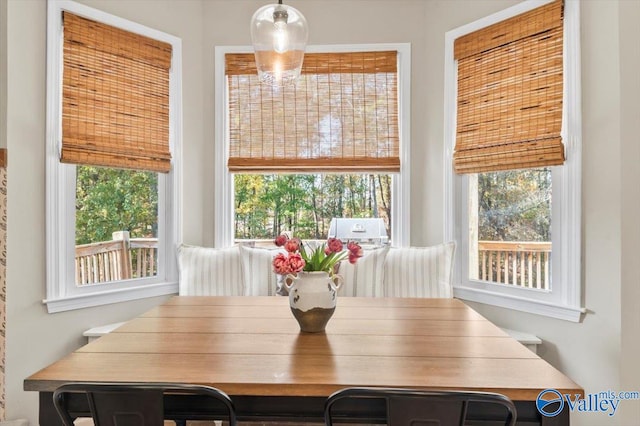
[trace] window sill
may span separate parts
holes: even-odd
[[[573,322],[580,322],[581,317],[586,311],[586,309],[578,306],[561,305],[537,300],[533,300],[480,289],[457,286],[454,289],[454,297],[465,300],[526,312]]]
[[[178,292],[178,282],[169,282],[165,283],[152,284],[124,289],[118,289],[92,293],[52,299],[46,299],[42,302],[47,305],[48,313],[54,313],[114,303],[130,301],[145,298],[174,294]]]

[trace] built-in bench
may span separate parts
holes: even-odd
[[[535,353],[537,353],[537,346],[541,344],[542,340],[536,336],[532,334],[520,331],[513,330],[505,328],[501,329],[508,334],[513,338]]]
[[[83,332],[83,336],[88,337],[88,343],[92,342],[100,337],[109,333],[124,324],[124,322],[115,323],[94,327]]]

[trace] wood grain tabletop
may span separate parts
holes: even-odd
[[[515,400],[533,401],[542,389],[554,388],[564,393],[584,393],[580,386],[473,310],[457,299],[339,298],[337,308],[324,333],[301,333],[285,297],[199,297],[176,296],[27,378],[23,389],[30,391],[51,391],[63,383],[75,381],[177,382],[205,384],[219,388],[231,395],[280,396],[327,396],[339,389],[350,386],[406,387],[425,389],[461,389],[502,393]]]

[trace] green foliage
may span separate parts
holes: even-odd
[[[387,231],[390,236],[390,194],[391,178],[387,175],[306,174],[302,175],[284,174],[286,175],[235,175],[235,238],[240,239],[270,239],[286,230],[303,239],[323,239],[327,237],[330,220],[335,217],[383,217],[387,225]]]
[[[112,240],[112,232],[125,230],[130,232],[130,238],[157,236],[158,197],[158,173],[85,166],[78,166],[76,182],[76,244],[84,244],[95,242]]]
[[[478,239],[493,241],[550,241],[551,205],[551,172],[549,168],[523,170],[478,174]]]
[[[300,247],[300,255],[305,261],[305,265],[303,271],[311,272],[312,271],[323,271],[332,273],[336,264],[347,258],[348,252],[345,250],[338,252],[334,252],[327,254],[325,252],[326,244],[322,244],[313,250],[310,249],[310,253],[305,249],[303,244]]]

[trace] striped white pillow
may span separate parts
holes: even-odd
[[[344,282],[339,294],[345,296],[374,297],[378,297],[382,296],[383,275],[383,268],[386,255],[389,250],[388,245],[386,247],[364,251],[364,255],[353,265],[346,261],[342,261],[338,273],[343,276]]]
[[[240,254],[238,246],[220,249],[183,245],[179,245],[178,250],[179,280],[179,294],[193,296],[236,296],[244,294],[244,282]]]
[[[417,248],[392,248],[387,255],[384,266],[384,286],[383,295],[387,297],[415,297],[448,298],[453,297],[452,286],[452,272],[455,249],[455,241],[431,247]]]
[[[273,270],[272,263],[273,257],[280,253],[287,253],[282,249],[274,249],[254,248],[241,245],[240,252],[245,280],[245,295],[252,296],[275,296],[278,285],[278,281],[277,276]]]

